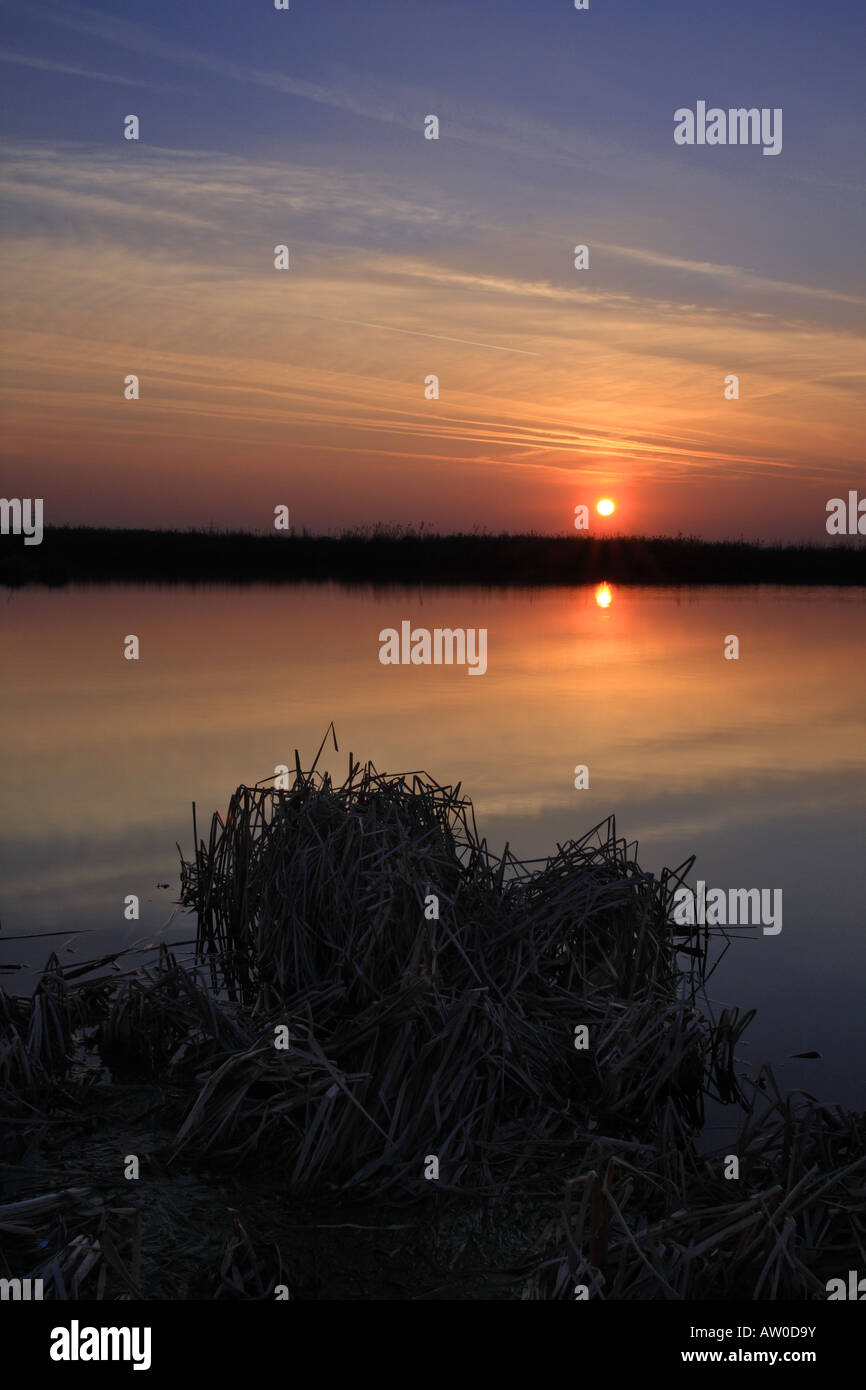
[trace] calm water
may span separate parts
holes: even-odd
[[[615,811],[620,832],[638,841],[641,866],[655,871],[697,853],[696,877],[713,886],[782,888],[785,914],[781,936],[743,931],[710,984],[713,999],[759,1011],[739,1054],[754,1064],[770,1059],[782,1085],[866,1108],[864,978],[866,747],[866,591],[616,589],[606,611],[587,589],[492,594],[482,590],[388,591],[263,586],[242,590],[116,588],[18,592],[2,603],[2,815],[0,819],[0,961],[40,964],[53,946],[69,964],[137,939],[151,940],[168,918],[179,887],[176,842],[191,850],[191,800],[203,826],[239,782],[265,778],[298,747],[307,766],[333,717],[341,745],[325,764],[342,775],[349,749],[388,772],[425,768],[442,782],[461,782],[475,802],[479,828],[493,846],[537,857]],[[378,661],[378,632],[407,620],[420,627],[487,627],[488,674],[470,678],[464,668],[384,667]],[[12,934],[83,929],[93,934],[75,939],[1,943]],[[125,923],[122,899],[133,892],[142,898],[141,922]],[[122,659],[123,638],[133,632],[141,639],[141,661]],[[740,637],[740,661],[722,659],[727,634]],[[8,990],[27,988],[32,977],[24,971],[2,977]],[[577,763],[590,767],[590,790],[572,787]],[[823,1061],[791,1061],[788,1054],[815,1049]]]

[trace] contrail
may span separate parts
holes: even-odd
[[[413,330],[363,321],[347,320],[340,318],[308,314],[298,314],[297,317],[310,317],[322,321],[340,323],[355,326],[360,326],[428,338],[523,355],[538,356],[543,354],[529,351],[442,335],[426,333],[417,330]]]

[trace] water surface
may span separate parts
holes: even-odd
[[[388,772],[425,768],[441,782],[462,782],[490,845],[537,857],[615,812],[619,832],[639,841],[641,866],[654,870],[698,854],[692,883],[783,889],[783,931],[775,938],[747,929],[728,953],[710,985],[714,1000],[759,1010],[740,1056],[772,1062],[784,1087],[805,1087],[822,1098],[866,1108],[864,978],[866,974],[864,816],[866,800],[866,590],[614,588],[609,608],[598,607],[593,589],[378,591],[307,585],[237,589],[124,587],[17,591],[1,606],[3,811],[0,815],[0,961],[41,963],[52,946],[70,963],[156,933],[169,918],[178,889],[177,841],[192,849],[190,802],[197,801],[200,830],[240,782],[262,779],[300,750],[306,767],[332,718],[341,744],[321,761],[342,777],[350,750]],[[487,627],[488,671],[478,678],[459,667],[392,667],[379,664],[379,632],[409,619],[416,627]],[[91,936],[1,944],[8,935],[82,929]],[[124,921],[123,899],[134,892],[143,904],[139,923]],[[134,632],[141,641],[141,660],[123,659],[123,639]],[[32,978],[24,971],[2,977],[7,989],[24,989]],[[574,790],[575,765],[589,766],[590,789]],[[740,660],[724,660],[725,637],[740,640]],[[816,1049],[824,1060],[798,1063],[789,1054]],[[168,939],[191,933],[189,919],[169,929]]]

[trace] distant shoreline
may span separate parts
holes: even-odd
[[[382,527],[325,537],[302,533],[259,535],[243,532],[47,527],[40,546],[25,546],[20,536],[0,537],[0,583],[7,587],[38,586],[59,587],[76,583],[284,583],[340,581],[350,583],[523,587],[609,582],[645,585],[866,585],[866,546],[861,544],[805,545],[765,545],[743,541],[714,542],[682,537],[608,537],[468,534],[438,535]]]

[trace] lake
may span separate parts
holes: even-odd
[[[610,606],[600,607],[594,589],[374,589],[333,585],[19,589],[2,603],[2,812],[0,816],[0,963],[41,964],[53,948],[68,965],[137,940],[153,941],[171,915],[179,884],[176,842],[192,850],[191,801],[196,801],[200,831],[239,783],[269,777],[277,764],[309,766],[332,718],[341,750],[326,749],[319,764],[343,778],[350,751],[386,772],[425,769],[441,782],[462,783],[491,848],[539,857],[615,812],[619,834],[638,841],[641,867],[655,871],[698,855],[690,883],[783,891],[783,931],[741,928],[709,985],[713,1001],[759,1011],[737,1052],[753,1067],[770,1060],[783,1089],[805,1088],[822,1099],[866,1109],[864,980],[866,876],[866,589],[611,587]],[[487,629],[487,673],[471,678],[465,666],[385,666],[379,660],[379,632],[408,620],[415,626]],[[7,991],[32,987],[30,970],[2,975]],[[124,897],[140,896],[141,921],[124,921]],[[175,918],[164,939],[190,936],[192,919]],[[51,930],[65,935],[27,943],[4,938]],[[124,638],[139,636],[140,660],[124,660]],[[738,636],[739,660],[724,659],[725,641]],[[579,763],[589,768],[589,788],[573,786]],[[819,1050],[822,1060],[792,1061],[791,1053]]]

